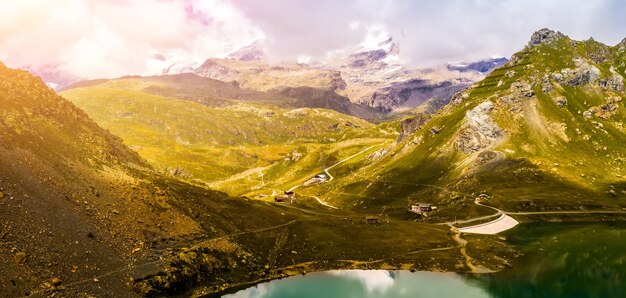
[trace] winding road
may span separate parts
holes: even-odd
[[[378,146],[382,147],[389,142],[385,142],[385,143],[368,147],[352,155],[345,158],[326,168],[322,171],[328,176],[329,179],[325,182],[329,182],[333,180],[334,180],[334,178],[329,172],[329,170],[365,152],[373,148]],[[326,203],[319,198],[317,197],[312,197],[315,199],[322,205],[330,208],[337,209],[339,209],[336,207]],[[293,191],[303,185],[304,184],[299,184],[288,189],[288,191]]]
[[[484,205],[477,200],[473,202],[480,206],[492,209],[497,212],[491,215],[457,221],[444,223],[454,228],[455,225],[484,220],[493,217],[498,216],[498,218],[488,222],[456,229],[460,232],[464,233],[487,234],[496,234],[515,227],[519,222],[509,215],[539,215],[562,214],[626,214],[626,210],[583,210],[553,211],[541,211],[519,212],[515,212],[505,211],[488,205]]]

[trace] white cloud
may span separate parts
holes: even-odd
[[[626,36],[626,2],[617,0],[578,1],[572,0],[460,0],[441,1],[419,0],[350,0],[338,1],[322,0],[318,1],[298,0],[231,0],[243,11],[247,17],[259,25],[273,42],[269,53],[277,58],[289,57],[305,51],[316,58],[323,57],[330,51],[331,55],[339,49],[354,48],[366,38],[368,26],[380,24],[400,43],[400,57],[417,66],[432,66],[451,61],[482,59],[500,53],[508,56],[523,48],[533,32],[544,27],[560,31],[576,39],[585,39],[591,36],[605,43],[614,44]]]
[[[401,45],[400,58],[418,66],[431,66],[452,61],[481,59],[499,53],[507,56],[522,48],[534,31],[543,27],[559,30],[577,39],[592,37],[612,45],[626,36],[626,2],[615,0],[579,1],[563,0],[461,0],[439,1],[413,0],[318,0],[55,0],[0,0],[0,61],[12,67],[30,67],[35,69],[65,73],[82,78],[114,77],[130,74],[152,74],[171,66],[182,69],[198,65],[210,56],[220,57],[257,39],[263,39],[273,60],[297,61],[299,55],[311,56],[312,62],[356,49],[364,42],[368,45],[388,33]]]
[[[342,277],[359,281],[364,286],[368,293],[376,292],[381,294],[384,293],[393,287],[395,282],[389,271],[383,270],[338,270],[334,271],[328,271],[329,274]]]
[[[143,74],[160,72],[159,66],[181,63],[198,64],[211,56],[220,56],[264,36],[261,30],[253,24],[235,7],[226,0],[70,0],[21,0],[17,1],[0,1],[0,60],[13,67],[29,67],[35,69],[52,68],[82,78],[114,77],[130,74]],[[163,60],[153,59],[157,53]]]

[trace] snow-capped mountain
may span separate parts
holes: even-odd
[[[492,58],[468,63],[462,62],[457,63],[453,64],[446,64],[447,69],[454,71],[467,72],[472,71],[482,73],[487,73],[496,68],[507,63],[509,60],[504,57],[496,57]]]

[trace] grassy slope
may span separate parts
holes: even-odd
[[[626,114],[623,103],[619,103],[618,112],[609,119],[585,118],[582,111],[604,103],[609,96],[625,98],[624,94],[603,88],[593,83],[580,86],[561,86],[553,82],[554,91],[541,93],[543,75],[574,67],[573,57],[581,57],[587,61],[598,52],[598,45],[592,41],[573,43],[568,39],[561,39],[554,45],[542,45],[525,50],[515,55],[514,61],[494,71],[485,79],[466,91],[467,98],[457,105],[451,105],[433,117],[429,123],[415,133],[415,137],[421,140],[418,145],[413,143],[412,137],[391,149],[390,153],[378,162],[362,168],[353,175],[337,179],[332,183],[311,188],[308,192],[321,194],[334,204],[361,210],[382,210],[383,206],[400,216],[407,216],[402,211],[411,202],[422,201],[440,205],[440,211],[433,213],[434,217],[450,218],[454,216],[469,217],[481,212],[471,205],[474,195],[487,191],[497,199],[492,203],[510,209],[596,208],[600,206],[626,207],[622,191],[624,180],[626,135],[623,126]],[[454,147],[467,112],[487,99],[495,103],[495,108],[490,115],[497,125],[507,131],[504,141],[487,149],[504,153],[505,160],[496,165],[474,166],[475,154],[465,154]],[[601,78],[609,75],[612,65],[623,76],[623,62],[626,55],[610,49],[608,61],[594,64],[601,72]],[[536,96],[530,99],[517,94],[513,85],[515,81],[534,85]],[[552,100],[558,96],[566,96],[568,105],[560,109]],[[605,194],[612,187],[616,188],[619,198],[610,198]],[[433,134],[428,130],[434,127],[441,129],[441,133]],[[516,101],[512,104],[505,101],[509,94]]]
[[[350,267],[359,268],[403,268],[464,270],[458,250],[428,251],[433,248],[454,247],[454,242],[447,236],[445,227],[395,221],[374,225],[362,224],[360,215],[342,211],[317,213],[306,210],[306,206],[282,206],[251,200],[232,198],[224,194],[178,181],[151,170],[147,163],[115,137],[99,127],[80,110],[47,88],[43,82],[22,71],[13,71],[0,66],[0,112],[3,116],[0,125],[2,140],[0,147],[0,214],[3,219],[0,229],[0,292],[7,296],[39,295],[84,296],[134,296],[131,286],[144,293],[177,293],[201,282],[214,292],[224,286],[305,271]],[[62,287],[50,286],[53,277],[61,279]],[[27,254],[25,259],[16,258],[22,253]]]
[[[293,179],[300,179],[302,174],[314,174],[313,169],[338,159],[350,152],[366,145],[384,142],[388,136],[368,122],[330,110],[305,108],[290,110],[271,105],[239,100],[229,100],[217,107],[181,99],[155,95],[144,92],[146,88],[170,86],[171,82],[148,78],[131,78],[111,81],[94,86],[81,87],[64,91],[63,95],[82,108],[101,125],[122,138],[125,143],[158,168],[178,169],[183,172],[183,177],[204,182],[216,182],[253,168],[269,168],[265,182],[275,181],[274,188],[280,183],[288,184]],[[234,194],[243,194],[257,183],[258,178],[246,175],[239,180],[236,176],[229,179],[232,183],[213,183],[213,187],[226,190]],[[305,155],[297,162],[284,161],[295,152]]]

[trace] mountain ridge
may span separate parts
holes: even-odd
[[[470,208],[476,195],[481,192],[493,195],[497,200],[492,203],[502,209],[548,210],[556,208],[597,208],[601,206],[624,208],[626,192],[624,146],[626,139],[624,97],[624,74],[626,55],[619,51],[619,46],[609,47],[593,40],[575,41],[555,31],[543,29],[532,35],[530,45],[514,55],[508,63],[492,71],[487,77],[455,95],[449,104],[429,117],[418,116],[404,123],[401,142],[385,150],[384,156],[370,163],[355,174],[359,179],[335,179],[333,185],[319,186],[311,190],[321,194],[344,193],[330,202],[348,208],[378,208],[382,205],[400,210],[415,198],[438,205],[441,216],[463,206]],[[345,189],[362,189],[358,197],[350,196]],[[375,198],[381,196],[388,197],[384,202]],[[416,189],[407,189],[407,185],[417,185]]]

